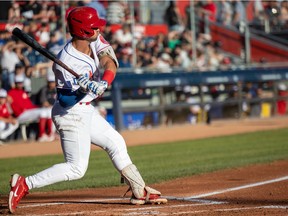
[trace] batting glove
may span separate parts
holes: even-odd
[[[91,81],[90,81],[88,77],[82,76],[80,76],[77,80],[78,85],[80,86],[80,90],[83,92],[87,93],[88,89],[88,86]]]
[[[108,87],[108,85],[107,81],[103,81],[103,80],[99,82],[94,81],[90,81],[90,83],[88,85],[88,90],[94,93],[95,95],[100,96],[103,94]]]

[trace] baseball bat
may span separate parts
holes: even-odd
[[[33,38],[18,28],[17,27],[13,29],[12,34],[31,47],[43,55],[57,64],[66,70],[77,78],[79,78],[79,75],[60,60],[53,54],[43,47]]]

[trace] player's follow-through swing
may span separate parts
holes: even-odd
[[[127,184],[132,193],[130,204],[149,204],[153,203],[160,204],[167,203],[167,199],[162,197],[160,192],[146,185],[140,173],[131,160],[127,150],[126,144],[123,138],[99,113],[91,103],[91,101],[96,99],[103,94],[106,89],[113,82],[118,66],[118,61],[113,49],[100,33],[99,27],[104,26],[107,22],[98,16],[97,11],[90,7],[83,6],[74,8],[68,14],[67,21],[70,33],[72,37],[56,57],[43,48],[33,39],[29,37],[18,28],[13,31],[14,35],[29,45],[54,62],[53,69],[57,85],[57,100],[53,106],[52,113],[52,117],[54,124],[60,135],[61,143],[65,161],[32,175],[24,177],[16,173],[11,178],[11,187],[8,204],[10,212],[14,213],[21,199],[31,190],[53,184],[58,182],[76,180],[82,178],[87,171],[90,153],[90,145],[91,143],[100,147],[106,151],[116,169]],[[105,69],[102,76],[99,69]]]

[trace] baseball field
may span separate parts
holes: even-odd
[[[123,196],[128,187],[120,183],[120,178],[104,151],[92,146],[89,168],[84,178],[77,181],[61,183],[31,191],[29,195],[23,199],[16,212],[17,215],[101,215],[105,216],[118,215],[230,215],[288,215],[288,117],[279,117],[275,118],[215,121],[210,125],[201,124],[195,125],[180,125],[122,132],[128,146],[128,150],[133,161],[136,164],[147,184],[161,191],[168,200],[166,205],[154,205],[134,206],[129,204],[130,191],[124,198]],[[51,143],[18,142],[0,146],[0,215],[8,215],[7,201],[10,175],[16,172],[22,175],[29,175],[55,164],[63,161],[59,140]]]

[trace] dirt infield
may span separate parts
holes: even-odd
[[[123,198],[119,197],[126,191],[127,187],[119,187],[47,193],[32,193],[23,200],[17,210],[17,215],[101,215],[105,216],[120,215],[212,215],[262,215],[288,215],[288,159],[267,164],[224,170],[201,175],[178,179],[160,184],[152,185],[161,191],[168,200],[168,204],[162,205],[131,206],[128,199],[130,194]],[[128,146],[171,141],[192,139],[233,134],[239,133],[288,127],[288,118],[275,118],[271,119],[265,119],[233,121],[220,121],[214,122],[210,125],[199,125],[195,126],[187,125],[132,131],[126,131],[122,133],[127,142]],[[0,147],[0,158],[32,155],[55,154],[61,152],[58,142],[49,143],[33,143],[17,143]],[[7,196],[3,194],[0,198],[0,215],[8,214],[7,205]]]

